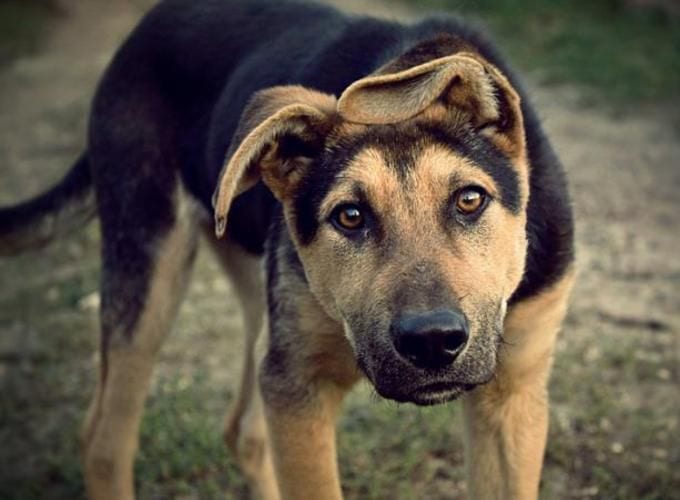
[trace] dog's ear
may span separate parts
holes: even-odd
[[[338,100],[338,112],[344,120],[366,124],[383,124],[394,123],[414,117],[436,102],[442,102],[467,123],[492,140],[496,146],[512,158],[522,157],[525,153],[525,142],[522,116],[519,96],[507,79],[497,68],[475,53],[461,52],[454,55],[443,57],[397,72],[372,75],[357,81],[347,88]]]
[[[256,92],[244,110],[227,155],[213,199],[217,238],[225,233],[228,212],[234,198],[252,186],[261,178],[277,198],[284,199],[292,187],[300,178],[304,169],[323,147],[325,137],[332,127],[336,116],[336,97],[297,86],[279,86]]]

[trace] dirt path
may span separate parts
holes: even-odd
[[[586,476],[574,480],[573,476],[604,462],[624,476],[649,459],[662,470],[680,457],[672,441],[677,440],[680,345],[680,194],[680,136],[671,123],[678,118],[659,111],[628,109],[616,114],[591,108],[580,99],[578,91],[567,88],[534,88],[533,97],[569,174],[578,224],[578,256],[580,276],[560,348],[553,384],[554,434],[583,440],[579,447],[587,455],[583,463],[561,458],[559,444],[549,453],[548,476],[558,487],[581,487],[587,497],[587,486],[598,482]],[[18,60],[0,74],[0,205],[15,202],[39,191],[61,175],[83,145],[88,104],[94,85],[114,49],[143,11],[143,1],[65,2],[65,14],[56,27],[45,52]],[[87,272],[87,284],[74,300],[81,305],[71,314],[96,318],[96,231],[91,228],[90,236],[16,260],[0,261],[0,381],[13,365],[6,360],[20,354],[29,337],[44,335],[59,312],[38,322],[31,308],[17,308],[13,297],[37,292],[49,303],[53,282]],[[239,339],[231,335],[229,348],[218,339],[222,332],[238,330],[228,286],[217,274],[214,264],[203,258],[177,328],[183,335],[173,335],[163,352],[160,373],[197,360],[211,369],[211,382],[233,386]],[[639,444],[635,417],[648,407],[653,434],[636,458],[627,457],[626,450]],[[609,393],[596,395],[614,411],[593,414],[591,385],[607,385]],[[408,10],[377,2],[372,11],[395,17],[408,17]],[[352,0],[346,3],[360,11],[364,3]],[[70,251],[83,266],[75,265]],[[564,444],[570,456],[574,449]]]

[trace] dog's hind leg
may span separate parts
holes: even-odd
[[[84,461],[86,484],[89,496],[94,499],[130,499],[134,497],[133,464],[137,447],[139,426],[152,372],[154,358],[173,320],[187,283],[195,249],[194,221],[179,209],[175,221],[162,234],[158,234],[142,248],[127,248],[129,258],[136,252],[146,252],[147,261],[121,259],[115,264],[105,256],[101,309],[102,338],[100,375],[97,392],[89,410],[83,434]],[[123,237],[113,245],[137,245],[133,237]],[[112,243],[104,241],[105,247]]]
[[[110,68],[94,101],[90,127],[89,150],[102,234],[101,319],[102,334],[99,384],[84,427],[82,446],[86,487],[89,497],[96,500],[128,500],[134,497],[133,464],[138,442],[138,431],[151,376],[154,358],[171,325],[187,284],[196,247],[197,205],[182,189],[179,173],[177,119],[167,98],[154,78],[150,65],[141,58],[137,60],[123,50]],[[125,67],[117,64],[118,59],[127,61]]]
[[[244,356],[239,389],[235,400],[225,419],[224,440],[235,456],[250,485],[251,493],[256,497],[268,500],[275,500],[279,498],[278,491],[272,465],[270,448],[256,373],[257,369],[257,343],[266,327],[264,276],[261,258],[247,252],[233,243],[215,240],[211,229],[207,236],[222,266],[230,278],[241,306],[245,333]]]
[[[515,305],[509,312],[505,322],[505,346],[499,357],[499,368],[493,381],[472,391],[464,400],[464,412],[466,427],[466,463],[468,470],[468,484],[471,498],[486,500],[529,500],[537,498],[548,427],[548,400],[547,387],[555,340],[565,314],[573,277],[571,273],[550,289]]]

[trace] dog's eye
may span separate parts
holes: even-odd
[[[458,212],[464,215],[472,215],[476,213],[484,206],[487,194],[481,187],[467,187],[458,191],[456,195],[455,202],[456,208]]]
[[[340,229],[344,231],[355,231],[361,229],[364,225],[364,216],[359,206],[352,204],[344,204],[335,208],[331,217],[333,223]]]

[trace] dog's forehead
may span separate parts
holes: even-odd
[[[482,184],[487,190],[496,191],[492,178],[465,158],[441,144],[420,141],[400,144],[396,149],[387,144],[367,144],[357,151],[338,176],[321,206],[321,212],[326,213],[338,203],[350,200],[367,202],[375,208],[385,210],[398,210],[400,204],[422,201],[426,204],[425,208],[433,209],[458,186],[468,183]]]
[[[496,195],[507,208],[516,213],[520,203],[520,192],[517,171],[506,157],[500,153],[484,138],[463,128],[427,122],[416,122],[412,124],[383,125],[347,128],[348,133],[336,140],[330,150],[325,163],[333,163],[337,172],[334,187],[360,184],[369,189],[395,193],[397,189],[418,190],[430,190],[434,187],[455,188],[457,183],[477,184]]]
[[[354,200],[362,196],[375,198],[360,201],[372,202],[383,199],[383,206],[390,207],[390,196],[418,191],[432,201],[439,200],[453,189],[463,187],[465,183],[478,185],[496,194],[499,202],[513,213],[518,213],[521,204],[520,181],[511,161],[480,135],[461,127],[428,121],[417,121],[392,125],[344,126],[332,137],[323,153],[307,171],[292,199],[298,235],[302,244],[310,243],[314,239],[321,221],[333,203]]]

